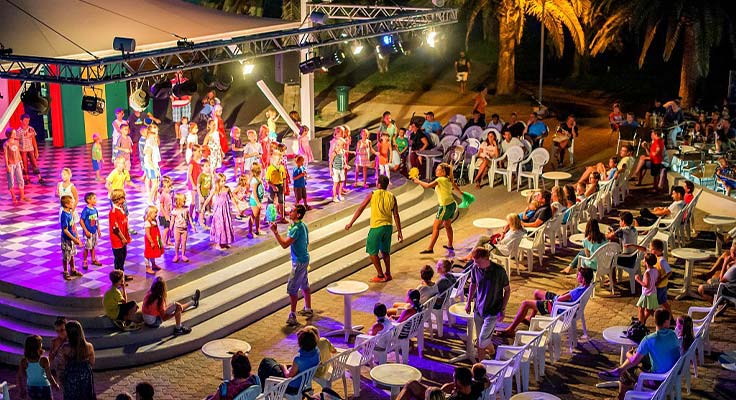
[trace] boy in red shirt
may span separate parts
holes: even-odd
[[[128,219],[123,206],[125,202],[125,192],[119,188],[112,191],[110,198],[113,205],[109,214],[109,220],[111,247],[114,255],[114,269],[124,271],[124,266],[127,255],[127,245],[131,240],[128,223]],[[129,274],[124,277],[126,281],[134,279]]]

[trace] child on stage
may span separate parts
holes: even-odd
[[[63,266],[63,276],[66,281],[76,277],[83,275],[75,269],[75,265],[74,258],[76,254],[76,246],[81,244],[78,238],[73,220],[72,209],[74,200],[71,196],[65,195],[61,197],[61,202],[62,211],[60,215],[61,237],[62,260]]]
[[[301,155],[297,155],[295,159],[296,166],[293,170],[293,182],[295,198],[295,205],[297,205],[302,201],[304,206],[307,210],[311,210],[311,208],[307,202],[307,193],[306,189],[307,171],[304,165],[304,157]]]
[[[249,197],[250,187],[249,183],[251,179],[251,172],[247,172],[244,174],[239,176],[238,178],[236,187],[232,190],[232,198],[236,214],[236,219],[241,220],[245,217],[246,212],[249,207]]]
[[[269,137],[268,127],[265,125],[261,125],[259,129],[259,141],[261,148],[261,162],[262,166],[267,168],[270,162],[271,152],[271,145]]]
[[[249,232],[247,238],[252,239],[253,237],[253,231],[255,227],[255,235],[261,235],[260,228],[260,218],[261,206],[265,197],[265,191],[262,179],[262,167],[260,163],[257,162],[252,165],[251,172],[252,177],[250,183],[251,193],[249,199],[249,204],[251,208],[251,216],[249,222]]]
[[[241,129],[234,125],[231,129],[231,150],[232,150],[235,168],[234,175],[235,178],[244,174],[244,149],[241,138]]]
[[[209,197],[213,184],[213,175],[210,168],[210,163],[208,159],[203,159],[201,164],[202,170],[198,178],[197,184],[198,196],[200,202],[199,205],[199,212],[198,219],[199,223],[205,230],[209,229],[205,224],[206,210],[207,212],[206,201]]]
[[[17,139],[17,131],[10,128],[6,130],[7,140],[4,144],[3,147],[6,164],[9,191],[11,195],[12,203],[17,205],[18,201],[16,197],[14,189],[17,187],[20,192],[20,200],[25,202],[30,201],[25,195],[24,188],[25,184],[23,174],[22,159],[20,151],[20,145]]]
[[[361,129],[360,134],[360,140],[356,143],[355,164],[355,173],[354,186],[358,186],[358,180],[359,171],[362,170],[363,176],[363,181],[361,186],[366,187],[368,186],[367,181],[367,169],[370,164],[370,156],[373,151],[372,145],[370,140],[368,137],[369,133],[367,129]]]
[[[258,139],[256,131],[251,129],[246,132],[246,134],[248,141],[245,145],[243,152],[244,153],[243,168],[247,171],[251,171],[253,164],[259,162],[263,151],[261,147],[258,142]]]
[[[384,175],[390,178],[390,170],[392,151],[392,147],[390,141],[389,135],[387,133],[383,133],[380,138],[380,141],[377,146],[378,149],[377,154],[377,174],[376,179],[378,179],[378,175]]]
[[[91,257],[91,264],[98,266],[102,265],[96,258],[95,248],[98,240],[101,236],[101,231],[99,228],[99,215],[96,206],[97,202],[96,195],[89,191],[84,198],[86,205],[80,216],[80,226],[81,226],[85,236],[85,244],[83,254],[83,269],[88,270],[88,252]]]
[[[194,229],[190,212],[186,205],[186,196],[182,194],[176,194],[174,201],[175,207],[171,213],[171,225],[174,232],[175,254],[172,262],[178,262],[180,259],[185,262],[189,262],[189,260],[186,256],[186,243],[188,235],[188,230],[190,226]]]
[[[162,183],[161,192],[159,198],[159,215],[158,219],[159,225],[163,230],[162,236],[164,249],[170,246],[170,232],[171,212],[173,204],[172,194],[173,180],[168,176],[164,176],[162,179]]]
[[[179,153],[184,152],[186,144],[189,131],[189,120],[187,116],[182,116],[180,123],[175,125],[177,135],[177,139],[179,142]]]
[[[144,154],[143,152],[144,165],[144,169],[146,177],[146,186],[148,193],[148,204],[152,205],[156,204],[158,195],[159,181],[161,176],[159,164],[161,160],[159,145],[158,126],[154,124],[151,124],[148,129],[148,135],[145,141]]]
[[[336,142],[334,148],[330,154],[329,166],[330,168],[330,175],[333,181],[333,186],[332,195],[333,193],[332,201],[336,203],[342,201],[342,186],[345,180],[345,171],[344,167],[346,158],[344,149],[345,143],[344,139],[340,138]]]
[[[121,189],[113,189],[110,197],[112,204],[109,215],[109,223],[111,246],[114,257],[114,269],[124,271],[124,266],[127,255],[127,245],[131,240],[128,222],[127,214],[123,208],[125,203],[126,197],[125,192]],[[133,280],[132,276],[126,274],[125,280]]]
[[[162,268],[156,265],[156,258],[160,257],[164,252],[160,230],[157,221],[158,209],[154,206],[148,206],[144,219],[145,237],[144,254],[147,274],[156,274],[154,273]]]
[[[279,116],[275,110],[270,109],[266,111],[265,115],[267,119],[268,136],[271,141],[278,141],[276,129],[276,121],[278,120]]]
[[[64,196],[69,196],[73,199],[73,203],[71,209],[73,217],[74,223],[79,222],[79,216],[76,210],[79,202],[78,194],[77,190],[75,186],[71,181],[72,174],[71,169],[65,167],[62,169],[61,176],[62,181],[57,184],[56,196],[60,198]]]
[[[133,146],[133,142],[129,135],[130,133],[128,124],[122,124],[120,130],[121,128],[121,134],[118,141],[115,145],[115,149],[117,156],[124,158],[125,164],[125,169],[129,171],[131,167],[131,158]]]
[[[299,154],[304,156],[304,164],[307,165],[315,160],[314,158],[311,147],[309,143],[310,138],[309,135],[309,129],[307,126],[301,125],[299,135]]]
[[[201,173],[201,166],[200,161],[202,158],[201,147],[195,143],[192,148],[192,159],[188,162],[187,181],[187,187],[189,195],[188,201],[189,213],[193,217],[195,212],[199,212],[199,197],[198,184],[199,176]]]
[[[280,218],[279,222],[284,223],[286,222],[284,211],[284,203],[285,199],[284,192],[284,183],[287,172],[281,162],[281,157],[278,153],[273,155],[271,162],[266,173],[266,179],[269,184],[270,194],[269,198],[271,203],[275,205]]]
[[[93,136],[93,143],[91,151],[92,167],[95,172],[95,180],[99,182],[102,180],[100,175],[100,171],[103,165],[103,159],[101,141],[99,134],[95,133]]]
[[[215,174],[215,185],[208,198],[205,205],[211,205],[213,213],[210,232],[210,241],[219,244],[221,249],[228,249],[234,240],[234,231],[232,225],[232,213],[230,189],[226,184],[226,176],[222,173]]]
[[[185,160],[188,166],[192,158],[194,146],[199,146],[198,139],[199,141],[198,134],[198,130],[199,130],[198,126],[194,121],[189,123],[188,133],[186,137],[186,141]],[[199,162],[199,160],[196,161]]]

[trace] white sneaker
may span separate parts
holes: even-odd
[[[338,198],[334,198],[331,200],[335,203],[341,202],[340,201],[340,199]]]

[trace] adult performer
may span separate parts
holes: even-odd
[[[392,231],[392,215],[397,227],[399,243],[403,241],[403,236],[396,197],[387,190],[389,179],[386,175],[380,175],[377,182],[378,189],[368,194],[355,212],[350,222],[345,226],[345,230],[349,231],[353,224],[369,204],[371,210],[370,227],[366,243],[366,250],[377,272],[377,276],[372,278],[370,282],[386,282],[392,279],[390,268],[390,251]],[[379,258],[379,250],[385,265],[385,275],[382,269]]]

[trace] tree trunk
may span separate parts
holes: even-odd
[[[497,76],[496,94],[512,94],[515,89],[515,50],[519,34],[520,20],[523,16],[520,11],[515,5],[513,0],[503,0],[499,5],[498,17],[499,37],[499,50]]]
[[[682,99],[681,106],[684,109],[688,109],[695,103],[696,87],[698,76],[698,71],[697,67],[694,31],[692,24],[688,22],[685,26],[683,34],[683,53],[679,91],[679,95]]]
[[[590,71],[590,60],[591,58],[588,50],[586,49],[584,54],[581,54],[576,51],[574,54],[573,67],[572,78],[580,78],[588,75]]]

